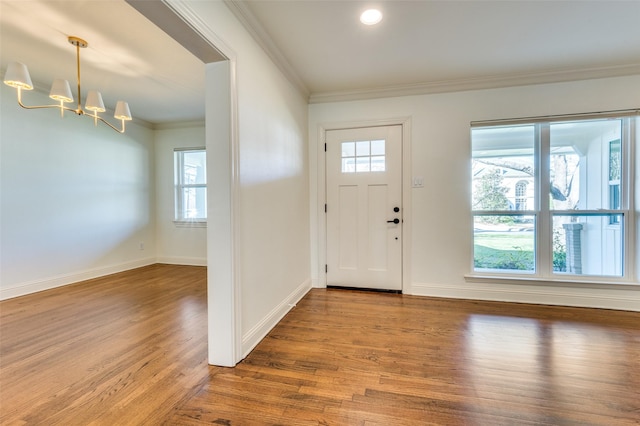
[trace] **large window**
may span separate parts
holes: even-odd
[[[175,177],[175,220],[178,222],[205,222],[207,217],[206,186],[206,151],[203,149],[177,149],[174,151]]]
[[[561,121],[554,120],[499,126],[473,126],[471,130],[472,148],[472,200],[474,235],[473,266],[475,273],[490,273],[521,274],[543,278],[581,276],[590,276],[625,279],[628,246],[626,230],[630,221],[629,198],[631,192],[628,168],[632,165],[625,160],[631,141],[632,118],[608,117],[604,119]]]

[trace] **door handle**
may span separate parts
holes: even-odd
[[[395,218],[395,219],[387,221],[387,223],[390,223],[399,224],[400,222],[401,221],[397,218]]]

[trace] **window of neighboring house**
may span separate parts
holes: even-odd
[[[526,193],[528,183],[526,180],[522,180],[515,184],[515,210],[527,210],[527,191]]]
[[[206,151],[202,148],[196,149],[175,149],[174,154],[175,186],[175,222],[196,222],[205,223],[207,218],[206,180]]]
[[[625,170],[632,165],[622,160],[631,156],[623,154],[632,143],[633,117],[610,117],[605,119],[592,119],[565,121],[550,121],[498,126],[475,126],[471,128],[472,150],[472,203],[474,226],[473,269],[477,273],[503,273],[544,278],[580,276],[610,277],[623,279],[629,275],[626,259],[631,248],[625,234],[630,218],[628,194],[632,194],[631,183]]]

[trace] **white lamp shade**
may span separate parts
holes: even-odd
[[[87,98],[85,104],[85,108],[90,111],[97,112],[103,112],[106,110],[101,96],[100,92],[93,90],[88,92]]]
[[[33,90],[33,85],[26,65],[18,62],[12,62],[8,64],[4,79],[4,83],[10,87],[19,88],[26,90]]]
[[[55,79],[52,85],[49,97],[52,99],[63,102],[73,102],[73,96],[71,92],[70,86],[68,81],[63,79]]]
[[[123,101],[118,101],[116,105],[114,117],[117,119],[124,120],[132,120],[132,119],[129,107],[127,102]]]

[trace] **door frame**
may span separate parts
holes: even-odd
[[[400,125],[401,129],[402,156],[401,169],[403,225],[402,230],[402,293],[411,295],[411,262],[412,206],[411,149],[411,117],[403,117],[387,119],[319,124],[317,131],[317,208],[318,250],[317,269],[318,273],[317,288],[327,288],[327,275],[325,271],[325,266],[327,262],[327,230],[325,208],[327,200],[326,164],[325,148],[326,131],[372,127]]]

